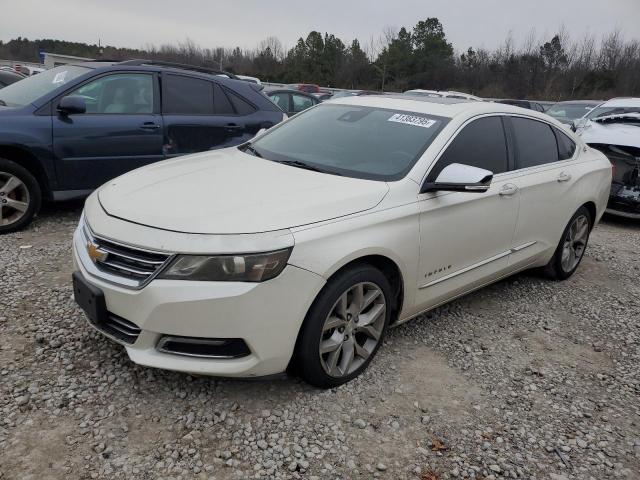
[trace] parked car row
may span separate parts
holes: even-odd
[[[95,62],[61,66],[22,80],[0,90],[0,234],[27,226],[38,210],[42,200],[58,201],[85,196],[98,186],[121,174],[147,164],[180,155],[242,144],[253,137],[259,130],[273,126],[286,118],[281,110],[264,96],[256,84],[223,76],[219,72],[143,60],[119,62]]]
[[[611,179],[611,165],[604,155],[547,115],[497,103],[402,95],[371,95],[340,98],[312,107],[239,146],[185,157],[140,168],[105,184],[89,197],[73,239],[74,297],[96,329],[125,348],[132,361],[142,365],[199,374],[252,377],[276,374],[291,368],[312,384],[324,388],[338,386],[358,376],[374,358],[389,328],[459,296],[527,268],[542,267],[551,278],[566,279],[574,273],[584,255],[590,232],[605,210]]]
[[[413,90],[400,95],[366,91],[332,92],[329,102],[318,98],[324,93],[312,83],[265,89],[258,78],[240,78],[227,72],[142,60],[119,62],[94,62],[62,66],[22,80],[0,90],[0,234],[26,226],[44,200],[61,200],[89,195],[73,240],[74,296],[95,329],[124,346],[133,362],[158,368],[225,376],[259,376],[279,373],[292,366],[310,384],[329,388],[356,378],[373,359],[388,329],[469,291],[528,268],[541,267],[551,278],[566,279],[575,272],[584,254],[591,230],[608,206],[632,214],[638,209],[638,111],[631,100],[600,105],[597,115],[575,122],[575,133],[530,102],[528,110],[454,91]],[[555,109],[556,117],[567,120],[575,111],[568,107]]]

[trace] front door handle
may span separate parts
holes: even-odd
[[[558,182],[566,182],[570,180],[572,178],[571,175],[565,172],[561,172],[557,179]]]
[[[499,194],[501,196],[509,196],[513,195],[518,192],[518,188],[516,185],[512,184],[506,184],[500,189]]]
[[[139,126],[141,127],[139,128],[146,130],[156,130],[162,127],[158,124],[154,122],[145,122]]]
[[[242,129],[243,127],[239,125],[235,124],[227,124],[226,126],[225,124],[225,129],[230,132],[234,132]]]

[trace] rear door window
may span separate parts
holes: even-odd
[[[558,147],[555,135],[551,127],[547,124],[536,120],[519,117],[511,117],[511,121],[516,148],[516,169],[522,169],[555,162],[558,160]]]
[[[575,142],[569,138],[566,134],[562,133],[559,129],[554,128],[554,133],[556,136],[558,148],[558,154],[559,160],[566,160],[572,158],[577,148]]]
[[[234,92],[228,91],[228,96],[237,114],[242,116],[251,114],[255,112],[255,108],[251,104]]]
[[[228,97],[225,93],[222,87],[221,87],[216,83],[214,83],[214,110],[216,115],[235,115],[234,109]]]
[[[508,161],[506,141],[502,120],[497,116],[478,119],[465,126],[449,145],[427,177],[427,182],[434,182],[443,169],[450,164],[457,163],[490,170],[495,174],[506,172],[508,168]]]
[[[206,80],[184,76],[167,74],[169,75],[163,75],[162,84],[162,91],[163,113],[168,114],[203,115],[212,115],[214,112],[214,96],[213,83]]]

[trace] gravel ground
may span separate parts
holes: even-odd
[[[391,331],[376,360],[359,379],[332,391],[317,391],[294,378],[248,381],[202,378],[139,367],[129,361],[123,349],[91,330],[71,298],[70,238],[82,206],[73,203],[45,211],[29,230],[0,238],[0,479],[241,479],[250,478],[367,479],[371,478],[436,480],[451,478],[491,479],[508,478],[570,480],[640,477],[640,223],[606,219],[594,232],[585,258],[576,275],[566,282],[551,282],[527,272],[477,292]]]

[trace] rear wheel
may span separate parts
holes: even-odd
[[[550,277],[555,279],[562,280],[569,278],[576,270],[582,259],[587,245],[592,223],[591,215],[588,209],[583,206],[573,215],[565,229],[558,246],[552,258],[545,268],[545,273]]]
[[[386,277],[376,268],[366,265],[359,265],[340,273],[330,281],[320,294],[312,306],[303,325],[296,353],[297,369],[304,380],[313,385],[323,388],[331,388],[345,383],[359,375],[371,362],[383,340],[392,310],[391,299],[391,287]]]
[[[16,231],[28,225],[39,210],[41,202],[41,191],[38,183],[34,176],[26,169],[13,161],[0,158],[0,234]]]

